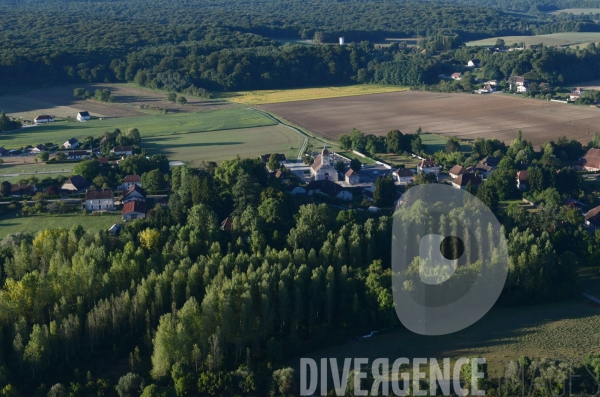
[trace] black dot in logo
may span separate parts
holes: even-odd
[[[441,242],[440,246],[440,250],[443,257],[449,260],[457,260],[463,255],[465,248],[463,241],[459,238],[455,236],[448,236]]]

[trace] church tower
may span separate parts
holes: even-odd
[[[331,161],[328,149],[327,150],[326,146],[325,144],[321,154],[322,162],[323,166],[331,166]]]

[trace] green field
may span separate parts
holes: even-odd
[[[467,46],[494,46],[498,38],[503,39],[507,45],[511,45],[515,43],[523,43],[526,45],[534,45],[542,43],[548,46],[557,46],[586,45],[593,42],[595,43],[600,42],[600,33],[576,32],[563,32],[544,35],[530,36],[506,36],[490,38],[475,41],[471,41],[466,43]]]
[[[523,355],[535,358],[551,357],[556,358],[575,358],[580,359],[591,353],[600,353],[600,307],[585,300],[573,300],[553,304],[535,305],[516,308],[498,307],[493,309],[474,325],[456,333],[440,336],[422,336],[402,328],[367,339],[347,343],[301,356],[317,359],[324,357],[334,357],[343,362],[344,357],[367,357],[371,363],[374,358],[387,357],[392,360],[401,357],[449,357],[453,361],[460,357],[481,356],[487,358],[489,375],[497,375],[499,360],[514,360]],[[297,365],[298,360],[291,364]]]
[[[155,137],[144,139],[141,146],[151,154],[160,153],[165,155],[171,160],[179,160],[191,165],[198,165],[203,161],[215,161],[220,162],[237,156],[250,158],[269,153],[284,153],[289,160],[295,160],[302,144],[303,138],[300,134],[283,125],[270,126],[205,132]]]
[[[370,158],[365,158],[361,157],[350,151],[342,151],[344,152],[339,152],[339,154],[345,157],[352,159],[358,159],[363,164],[373,165],[376,164],[375,161]]]
[[[22,179],[28,179],[32,176],[36,177],[40,180],[49,177],[55,178],[61,175],[68,176],[72,175],[72,171],[74,164],[57,164],[55,165],[43,163],[30,163],[24,164],[14,163],[6,164],[0,165],[0,181],[7,181],[11,183],[15,183]],[[34,174],[32,175],[16,175],[18,174]]]
[[[553,15],[557,15],[561,13],[570,13],[575,15],[588,14],[593,13],[591,14],[596,14],[600,13],[600,8],[571,8],[569,9],[563,9],[550,12],[548,13]]]
[[[378,155],[386,162],[392,164],[390,165],[399,166],[400,164],[404,164],[406,168],[414,168],[422,161],[417,158],[410,155],[385,154],[383,153]]]
[[[234,129],[239,128],[273,125],[275,122],[257,112],[242,108],[227,109],[203,112],[157,115],[123,118],[114,118],[99,120],[92,120],[87,122],[67,121],[56,122],[45,125],[25,128],[9,133],[0,134],[0,146],[10,149],[50,142],[61,144],[73,137],[80,139],[88,136],[99,137],[106,131],[112,131],[117,128],[124,131],[132,127],[138,128],[143,138],[162,135],[182,134],[192,132],[197,132]]]
[[[50,228],[64,228],[69,229],[75,226],[80,225],[86,229],[95,232],[103,229],[107,229],[112,225],[121,219],[121,215],[86,215],[76,214],[54,215],[46,215],[16,216],[13,214],[0,215],[0,238],[4,238],[6,235],[20,232],[25,233],[35,233]]]
[[[427,146],[427,152],[432,154],[439,151],[445,151],[447,141],[447,137],[439,135],[428,133],[423,133],[419,135],[421,139],[423,144]],[[470,145],[461,142],[461,151],[467,153],[471,153],[472,149]]]

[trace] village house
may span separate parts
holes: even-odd
[[[352,169],[350,168],[345,174],[345,182],[351,185],[355,185],[360,183],[360,177],[358,173]]]
[[[465,173],[460,175],[455,179],[451,182],[453,187],[460,189],[465,190],[469,182],[475,187],[479,186],[482,182],[480,178],[476,175],[471,173]]]
[[[521,76],[516,76],[512,79],[514,80],[514,84],[518,87],[519,86],[523,86],[528,85],[528,80]]]
[[[398,184],[405,184],[412,183],[414,180],[414,173],[409,169],[398,169],[393,172],[393,177]]]
[[[123,208],[123,212],[122,216],[124,221],[130,221],[138,219],[145,219],[146,215],[146,203],[142,201],[131,201],[124,204]]]
[[[516,91],[519,93],[524,93],[528,92],[529,88],[529,87],[528,83],[527,85],[523,85],[517,86]]]
[[[315,181],[328,180],[334,182],[338,182],[338,174],[337,170],[333,166],[330,154],[328,150],[325,145],[322,151],[315,159],[313,163],[310,168],[310,172]]]
[[[38,124],[43,123],[54,122],[54,117],[47,115],[38,115],[34,120],[35,123]]]
[[[77,120],[80,121],[85,121],[90,120],[91,117],[88,111],[80,111],[82,112],[78,112],[77,116]]]
[[[77,151],[70,151],[66,152],[66,155],[69,160],[76,160],[90,158],[91,156],[89,152],[85,150],[81,150]]]
[[[460,72],[456,72],[452,74],[451,77],[454,80],[462,80],[463,74]]]
[[[117,146],[110,150],[110,153],[120,156],[125,155],[131,155],[133,154],[133,150],[131,146]]]
[[[140,201],[145,202],[146,200],[147,194],[143,188],[136,184],[134,184],[118,199],[122,204],[132,201]]]
[[[594,148],[590,148],[584,156],[582,160],[584,169],[588,171],[600,171],[600,149]]]
[[[86,191],[85,198],[85,209],[88,211],[111,211],[115,209],[114,202],[114,192],[110,189],[94,189]]]
[[[34,185],[24,184],[15,184],[11,185],[11,190],[10,195],[13,197],[33,196],[37,190],[37,189]]]
[[[120,190],[129,190],[133,185],[137,185],[142,188],[142,184],[141,177],[138,175],[127,175],[124,179],[123,183],[117,187]]]
[[[584,219],[584,223],[585,225],[594,229],[600,229],[600,206],[599,206],[592,209],[585,214]]]
[[[42,151],[46,151],[46,147],[44,145],[40,144],[31,149],[31,153],[38,154],[42,152]]]
[[[67,149],[73,149],[78,147],[79,145],[79,143],[77,139],[73,138],[71,138],[63,144],[63,147]]]
[[[287,163],[287,160],[285,154],[275,153],[276,158],[280,165]],[[265,154],[258,157],[265,163],[266,164],[267,164],[270,158],[271,154]]]
[[[83,190],[89,187],[89,183],[86,179],[79,175],[74,175],[69,179],[62,185],[61,189],[64,190],[72,192],[78,192]]]
[[[517,186],[520,190],[524,190],[527,189],[528,179],[528,171],[524,170],[517,172]]]
[[[426,160],[422,160],[417,166],[417,172],[420,173],[430,173],[439,174],[441,170],[440,166],[437,165],[434,160],[428,159]]]
[[[458,165],[453,166],[448,172],[451,178],[455,179],[456,178],[460,175],[461,175],[467,172],[465,168],[457,164]]]
[[[470,67],[480,67],[481,61],[478,59],[472,59],[468,61],[467,66]]]
[[[345,190],[339,185],[329,180],[319,180],[317,181],[312,181],[305,187],[309,195],[316,194],[320,194],[327,195],[333,198],[336,198],[344,200],[352,200],[352,195],[349,191]]]

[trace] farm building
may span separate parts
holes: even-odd
[[[118,199],[122,204],[133,201],[140,201],[145,202],[147,195],[144,189],[136,184],[134,184]]]
[[[88,111],[80,111],[82,112],[78,112],[77,116],[77,120],[79,121],[83,121],[90,120],[91,117]]]
[[[81,191],[85,189],[89,186],[89,182],[86,179],[79,175],[74,175],[76,176],[73,176],[69,179],[62,185],[61,189],[64,190],[72,192],[76,192]]]
[[[523,171],[519,171],[517,174],[517,187],[522,190],[524,190],[527,188],[528,178],[528,171],[524,170]]]
[[[86,191],[85,199],[86,211],[110,211],[114,210],[114,192],[110,189],[95,189]]]
[[[37,154],[41,153],[42,151],[46,151],[46,147],[44,145],[40,144],[31,149],[31,151],[32,153]]]
[[[110,150],[110,153],[121,156],[124,155],[132,155],[133,151],[132,147],[130,146],[117,146]]]
[[[347,184],[353,185],[358,184],[360,180],[359,174],[355,171],[353,169],[349,169],[345,174],[345,180]]]
[[[129,221],[139,219],[144,219],[146,216],[146,203],[141,201],[131,201],[124,204],[123,209],[123,221]]]
[[[127,175],[124,179],[123,183],[117,187],[119,188],[117,189],[124,190],[128,190],[134,185],[141,187],[142,185],[141,177],[138,175]]]
[[[338,182],[338,172],[334,167],[331,160],[329,152],[325,145],[323,149],[321,154],[316,157],[314,162],[311,166],[310,172],[315,181],[328,180],[334,182]]]
[[[338,198],[344,200],[352,200],[352,195],[349,191],[345,190],[339,185],[329,180],[319,180],[317,181],[312,181],[307,185],[306,189],[309,195],[316,194],[322,194],[327,195],[333,198]]]
[[[394,171],[392,175],[396,182],[400,184],[404,184],[408,183],[413,182],[414,178],[414,173],[409,169],[396,169],[398,170]]]
[[[37,124],[43,123],[54,122],[54,117],[47,115],[40,115],[35,118],[34,121]]]
[[[585,225],[591,227],[595,229],[599,229],[600,227],[600,206],[599,206],[592,209],[586,213],[584,217],[584,221]]]
[[[469,173],[460,174],[457,178],[452,181],[452,186],[458,189],[466,190],[467,185],[470,181],[474,187],[479,186],[482,182],[480,178],[477,175]]]
[[[68,140],[63,144],[64,148],[69,149],[73,149],[78,147],[79,145],[78,139],[72,138]]]
[[[459,165],[456,165],[450,169],[449,172],[450,177],[454,179],[458,177],[458,176],[467,172],[465,168]]]
[[[583,158],[583,167],[588,171],[600,171],[600,149],[594,148],[590,148],[587,152]]]
[[[66,155],[69,160],[77,160],[81,159],[90,158],[91,157],[89,152],[85,150],[80,150],[78,151],[70,151],[66,152]]]
[[[439,174],[440,172],[440,166],[436,164],[434,160],[428,159],[426,160],[422,160],[417,166],[417,172],[420,173],[432,173]]]

